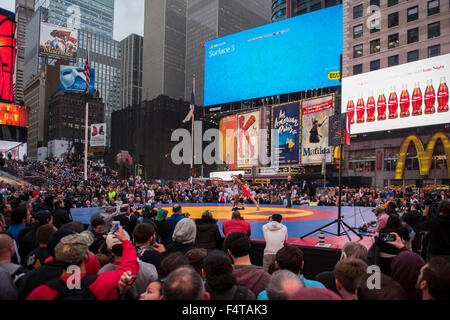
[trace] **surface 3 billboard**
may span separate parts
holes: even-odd
[[[342,4],[305,14],[212,40],[205,43],[205,71],[204,104],[206,106],[294,92],[339,85],[340,57],[343,45],[342,10]]]

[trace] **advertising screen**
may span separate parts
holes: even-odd
[[[67,28],[49,24],[45,23],[41,23],[40,38],[40,51],[41,55],[45,55],[56,58],[64,58],[69,60],[74,61],[76,57],[78,48],[78,31],[74,29]]]
[[[15,7],[16,3],[16,1],[14,0],[0,0],[0,8],[4,9],[13,13],[15,13],[16,9]]]
[[[329,145],[329,117],[333,115],[334,96],[326,96],[324,97],[302,101],[302,145],[301,162],[303,165],[310,164],[320,164],[324,158],[327,163],[330,163],[332,159],[331,152],[331,148]]]
[[[106,123],[102,123],[98,124],[91,124],[91,129],[90,146],[93,147],[102,147],[106,146]]]
[[[255,111],[257,112],[253,112],[242,114],[238,114],[237,119],[237,167],[248,167],[258,165],[259,153],[258,155],[259,140],[260,118],[259,111]]]
[[[220,134],[221,136],[219,141],[220,156],[220,160],[225,164],[229,165],[229,169],[236,169],[236,144],[237,122],[237,115],[232,115],[223,118],[220,120],[219,125]]]
[[[308,89],[335,86],[339,85],[340,57],[343,48],[342,11],[342,4],[305,14],[209,41],[205,42],[205,71],[204,106],[301,91]]]
[[[13,104],[0,103],[0,125],[8,125],[15,126],[24,127],[28,128],[28,108],[24,106],[12,105]]]
[[[0,154],[4,156],[3,157],[7,158],[9,154],[12,160],[24,160],[24,156],[28,155],[27,154],[27,143],[21,143],[10,141],[0,140]]]
[[[281,165],[291,165],[299,163],[300,139],[300,111],[301,107],[299,102],[287,104],[273,107],[272,116],[272,128],[273,132],[272,141],[272,165],[276,164]]]
[[[75,91],[84,92],[86,88],[86,77],[83,72],[83,68],[81,68],[70,66],[60,66],[60,89],[68,91]],[[95,86],[95,70],[90,68],[90,73],[89,92],[94,92]]]
[[[342,79],[342,101],[341,112],[346,113],[350,119],[350,134],[355,134],[432,125],[450,123],[450,114],[448,104],[448,82],[450,78],[450,54],[444,55],[366,73]]]
[[[14,14],[0,8],[0,99],[11,102],[14,100],[13,93],[13,77],[15,65],[16,45],[14,36],[16,27],[15,18]]]

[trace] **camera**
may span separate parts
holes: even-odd
[[[394,234],[388,233],[380,233],[379,235],[379,239],[383,242],[389,242],[394,241],[396,240],[396,236]]]

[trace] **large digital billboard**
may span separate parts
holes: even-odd
[[[327,96],[318,98],[305,100],[302,101],[302,142],[301,165],[321,164],[324,159],[329,164],[332,160],[332,150],[329,144],[329,117],[333,116],[334,96]]]
[[[24,106],[21,106],[4,103],[0,103],[0,125],[8,125],[15,126],[24,127],[28,128],[28,108]]]
[[[448,80],[450,80],[450,54],[430,58],[346,78],[342,79],[342,100],[341,113],[346,112],[350,119],[350,133],[354,134],[441,124],[450,122],[450,114],[448,104]]]
[[[41,55],[45,55],[56,58],[64,58],[69,60],[74,61],[76,58],[78,47],[78,31],[74,29],[62,27],[45,23],[41,23],[40,38],[40,51]]]
[[[305,14],[209,41],[205,42],[205,71],[204,102],[205,106],[301,91],[308,89],[341,85],[339,79],[340,61],[343,45],[343,29],[342,4]]]
[[[16,27],[15,18],[15,14],[0,8],[0,99],[11,102],[14,100],[13,93],[13,77],[15,65],[16,45],[14,36]]]
[[[294,165],[299,164],[300,153],[300,137],[301,121],[300,112],[301,106],[299,102],[296,102],[288,104],[273,106],[272,115],[272,165],[276,164],[279,165]]]
[[[91,133],[90,146],[93,147],[105,147],[106,145],[106,123],[102,123],[98,124],[91,124]]]
[[[241,168],[244,167],[249,167],[258,165],[259,157],[259,139],[260,119],[260,115],[259,111],[254,111],[256,112],[251,112],[242,114],[238,114],[237,119],[237,167]]]
[[[60,66],[60,89],[68,91],[75,91],[84,92],[86,89],[86,77],[83,72],[83,68],[81,68],[70,66]],[[90,68],[89,87],[89,92],[94,92],[95,84],[95,70]]]

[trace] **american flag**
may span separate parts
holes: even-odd
[[[90,78],[90,74],[89,57],[86,61],[83,72],[84,76],[85,74],[86,80],[86,87],[85,92],[89,92]]]

